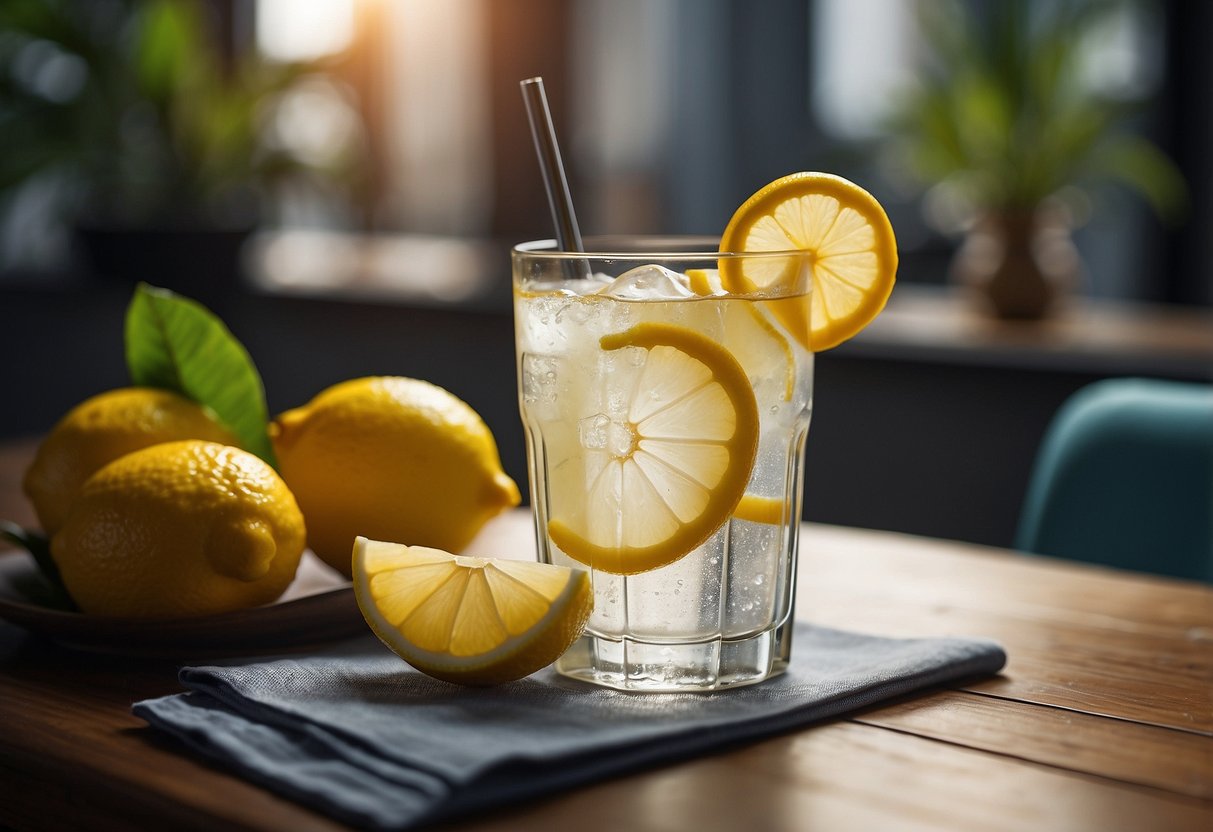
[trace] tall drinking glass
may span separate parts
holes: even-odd
[[[520,409],[527,439],[531,497],[541,560],[590,570],[596,606],[585,634],[556,664],[559,673],[627,691],[698,691],[754,683],[783,671],[790,657],[804,450],[811,415],[813,356],[791,330],[804,319],[811,284],[807,262],[801,253],[721,254],[709,238],[589,238],[586,253],[560,252],[552,241],[521,244],[512,253]],[[778,291],[746,291],[756,285],[779,285]],[[779,280],[750,280],[778,269]]]

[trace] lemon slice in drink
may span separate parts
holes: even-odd
[[[734,511],[734,518],[762,524],[779,525],[783,523],[786,510],[784,498],[768,497],[751,494],[745,494]]]
[[[734,214],[721,238],[721,252],[801,251],[807,256],[813,290],[804,298],[791,297],[772,302],[771,311],[805,347],[816,353],[837,346],[864,328],[882,310],[893,288],[898,259],[895,236],[883,208],[869,193],[846,179],[825,173],[795,173],[772,182],[750,197]],[[724,288],[736,292],[790,288],[799,278],[799,269],[792,259],[776,258],[771,261],[735,259],[722,259],[721,277]]]
[[[747,301],[730,301],[723,312],[723,341],[752,378],[783,373],[784,401],[790,401],[794,393],[796,378],[795,354],[788,340],[758,307],[756,303]],[[766,497],[745,493],[732,513],[734,518],[757,523],[778,525],[782,522],[786,502],[781,498]],[[699,296],[718,296],[725,293],[718,270],[706,269],[690,269],[686,273],[691,289]]]
[[[696,548],[724,524],[741,498],[751,473],[757,449],[759,421],[755,398],[744,369],[727,349],[687,327],[658,323],[641,323],[626,331],[601,338],[602,351],[631,351],[623,362],[638,368],[634,380],[622,388],[627,398],[618,417],[604,428],[611,440],[600,448],[587,447],[568,461],[578,482],[585,482],[584,497],[563,493],[563,515],[554,515],[547,525],[551,541],[568,556],[596,569],[618,574],[636,574],[672,563]]]
[[[791,345],[753,301],[743,300],[722,301],[721,319],[724,345],[737,359],[752,380],[770,376],[782,376],[782,399],[790,402],[794,392],[796,379],[795,357]],[[686,273],[691,290],[701,297],[718,296],[725,293],[718,270],[704,269],[689,269]]]
[[[582,634],[593,607],[592,587],[586,571],[539,563],[458,556],[436,549],[356,538],[353,553],[353,580],[357,602],[370,627],[387,646],[421,672],[446,681],[470,685],[490,685],[522,678],[553,662]]]

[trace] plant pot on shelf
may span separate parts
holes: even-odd
[[[952,277],[959,284],[969,289],[985,312],[1001,319],[1039,320],[1054,312],[1079,283],[1082,264],[1067,221],[1044,210],[1026,213],[994,212],[986,214],[971,227],[952,261]]]
[[[98,278],[132,284],[142,281],[174,291],[196,300],[214,310],[223,308],[239,289],[243,280],[242,249],[254,230],[252,225],[223,228],[196,226],[130,226],[82,223],[76,226],[75,233],[80,252],[91,274]]]

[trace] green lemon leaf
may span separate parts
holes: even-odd
[[[77,609],[61,579],[58,569],[50,554],[49,542],[46,537],[36,532],[25,529],[13,522],[0,519],[0,539],[4,539],[27,550],[33,558],[44,581],[20,586],[24,593],[39,603],[59,609],[70,610]]]
[[[125,344],[127,365],[134,385],[171,390],[211,409],[221,423],[234,433],[244,448],[276,467],[276,461],[267,433],[268,413],[261,379],[248,353],[217,316],[198,303],[170,291],[139,283],[127,312],[125,327]]]

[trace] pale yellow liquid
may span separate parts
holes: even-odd
[[[589,293],[603,284],[571,280],[550,293],[516,293],[515,308],[521,408],[528,444],[532,499],[540,531],[551,518],[585,517],[589,488],[585,473],[598,467],[587,456],[612,453],[613,424],[622,424],[645,357],[643,349],[601,350],[599,339],[645,322],[674,323],[694,330],[729,348],[747,372],[760,414],[760,439],[752,474],[740,510],[702,545],[669,565],[628,577],[592,569],[596,604],[587,632],[598,653],[632,645],[631,655],[642,655],[644,661],[620,660],[622,677],[635,677],[637,683],[605,681],[620,687],[678,688],[684,678],[691,689],[749,682],[744,669],[730,677],[726,667],[699,669],[684,666],[700,647],[719,658],[721,643],[740,642],[770,633],[788,622],[801,489],[803,451],[811,409],[813,356],[780,330],[760,301],[719,297],[666,300],[626,301]],[[541,530],[539,542],[542,558],[548,562],[585,568],[559,550]],[[573,650],[561,670],[586,677],[574,665],[591,661]],[[637,651],[635,644],[655,646]]]

